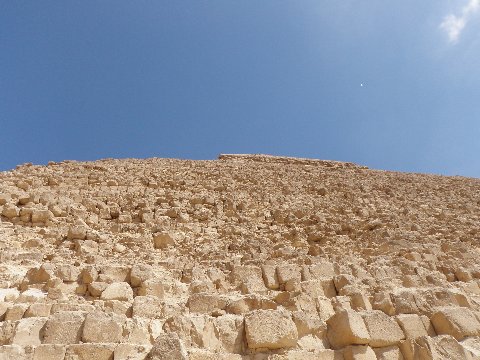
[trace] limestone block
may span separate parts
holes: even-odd
[[[130,281],[131,268],[127,266],[120,266],[109,265],[103,266],[99,269],[99,276],[98,281],[111,282],[125,282],[129,283]]]
[[[85,240],[87,236],[87,234],[88,228],[84,225],[76,225],[70,227],[67,234],[67,239],[70,240]]]
[[[51,309],[52,305],[47,303],[34,303],[29,306],[24,315],[25,318],[34,317],[48,317],[50,314]]]
[[[298,339],[298,334],[296,326],[290,316],[290,315],[278,310],[257,310],[246,315],[245,320],[245,325],[247,344],[250,349],[256,349],[260,348],[273,349],[286,348],[295,346]]]
[[[19,210],[16,206],[12,205],[6,205],[3,207],[2,214],[2,215],[11,220],[12,219],[19,216]]]
[[[361,314],[370,335],[369,345],[373,347],[383,347],[398,344],[399,341],[405,339],[405,335],[395,319],[390,317],[381,311],[376,310],[362,312]]]
[[[149,360],[187,360],[188,356],[187,352],[182,342],[176,333],[164,333],[157,337],[149,354],[148,357]]]
[[[0,347],[0,360],[32,360],[33,356],[33,349],[30,347],[24,347],[17,345],[5,345]]]
[[[414,339],[418,338],[422,336],[428,336],[427,330],[426,330],[422,320],[420,316],[416,314],[401,314],[396,316],[396,320],[402,329],[407,339]]]
[[[65,357],[64,360],[93,360],[91,359],[100,360],[113,360],[114,352],[116,345],[112,344],[75,344],[67,346]]]
[[[373,297],[372,305],[372,309],[375,310],[379,310],[383,311],[387,315],[391,316],[395,315],[395,308],[392,301],[389,293],[385,292],[381,292],[379,293],[375,293]]]
[[[76,344],[81,340],[82,330],[84,319],[84,314],[77,312],[59,312],[52,315],[46,322],[44,334],[44,343],[49,344]]]
[[[424,337],[418,338],[415,342],[414,355],[414,359],[439,359],[472,360],[472,358],[468,352],[457,342],[455,338],[449,335],[440,335],[434,338],[428,337]]]
[[[4,319],[7,321],[13,321],[22,319],[29,305],[25,304],[15,304],[8,308],[8,309],[5,314]]]
[[[403,354],[398,346],[387,346],[389,347],[374,348],[373,350],[375,353],[377,360],[404,360]]]
[[[276,272],[276,267],[269,265],[266,265],[262,266],[262,273],[265,286],[269,289],[274,290],[278,289],[279,288],[279,284]]]
[[[80,279],[83,284],[90,284],[96,281],[98,277],[98,273],[95,267],[91,266],[86,266],[88,267],[83,268],[80,274]]]
[[[237,298],[229,301],[225,309],[228,313],[233,314],[243,314],[253,310],[266,310],[270,309],[274,310],[277,309],[277,303],[267,298],[257,294],[250,294],[239,298]]]
[[[234,266],[230,275],[230,280],[233,285],[241,290],[243,294],[254,293],[263,293],[267,291],[263,278],[262,269],[258,267],[254,266]]]
[[[2,321],[0,324],[0,346],[5,345],[10,345],[15,334],[17,323],[16,321]]]
[[[20,320],[17,324],[15,334],[12,340],[12,344],[21,345],[21,346],[34,345],[34,346],[39,345],[42,343],[44,332],[44,326],[47,320],[45,317],[41,318],[35,318],[33,317]]]
[[[322,321],[325,321],[335,314],[335,313],[331,300],[325,297],[319,297],[316,299],[317,305],[317,310],[319,317]]]
[[[133,288],[134,287],[138,287],[145,281],[153,277],[155,275],[151,266],[147,264],[136,264],[132,266],[132,267],[130,275],[130,282]]]
[[[160,232],[162,233],[158,233],[154,234],[153,239],[154,248],[157,249],[165,249],[171,246],[175,245],[175,241],[173,237],[168,233],[164,232]]]
[[[125,344],[120,344],[115,347],[114,354],[114,360],[143,360],[147,358],[147,356],[151,349],[151,345],[144,344],[140,345],[136,344],[124,343]]]
[[[140,289],[139,287],[138,290],[138,295],[143,296],[154,296],[160,299],[164,299],[164,292],[165,294],[163,282],[159,279],[155,279],[151,278],[153,279],[148,279],[141,283]]]
[[[113,317],[115,316],[108,315],[102,312],[95,312],[87,315],[84,323],[82,335],[82,341],[85,343],[113,343],[120,342],[122,335],[122,327],[123,319],[119,316]]]
[[[371,347],[367,346],[357,345],[352,345],[354,346],[349,346],[345,348],[343,353],[344,357],[345,360],[377,360],[376,354],[375,353]]]
[[[36,346],[34,351],[33,360],[64,360],[65,356],[66,348],[64,345],[46,344],[41,344],[43,345]]]
[[[314,280],[303,281],[300,283],[301,291],[305,293],[314,298],[319,296],[331,298],[336,296],[336,290],[333,281],[330,279],[318,279]]]
[[[277,266],[277,275],[280,286],[281,285],[289,287],[294,286],[294,284],[300,284],[302,278],[301,273],[301,269],[298,265],[292,264],[284,264],[286,265]]]
[[[435,312],[430,319],[434,327],[437,334],[442,335],[451,335],[457,340],[461,340],[469,336],[480,336],[480,322],[475,315],[470,309],[458,307],[444,307]]]
[[[221,310],[225,309],[227,303],[225,299],[221,296],[217,294],[201,293],[193,294],[189,297],[187,304],[188,307],[192,313],[198,313],[209,314],[215,311]]]
[[[133,290],[127,282],[114,282],[116,283],[109,284],[102,293],[100,297],[103,300],[110,300],[129,301],[133,300]]]
[[[4,302],[0,302],[0,321],[4,321],[5,315],[7,311],[12,305],[11,303]]]
[[[293,320],[297,328],[298,336],[300,338],[306,335],[312,334],[319,335],[323,332],[326,332],[326,325],[319,317],[312,314],[301,311],[294,311],[292,315]]]
[[[350,310],[346,310],[337,313],[329,319],[327,321],[328,328],[327,331],[327,335],[330,343],[333,349],[338,349],[350,345],[364,345],[369,343],[370,337],[366,326],[360,313]]]
[[[107,288],[108,284],[104,282],[98,282],[96,281],[89,284],[88,285],[88,290],[91,296],[98,297],[100,297],[105,289]]]
[[[122,341],[123,343],[140,344],[151,344],[151,337],[149,329],[150,325],[150,320],[143,318],[135,318],[133,319],[126,319],[123,325],[123,332]]]
[[[307,266],[302,269],[302,277],[304,281],[311,280],[316,280],[320,279],[325,278],[332,280],[335,275],[335,269],[333,263],[326,261]]]
[[[136,296],[133,302],[132,317],[147,318],[152,319],[161,318],[163,313],[163,307],[164,307],[163,303],[159,298],[150,296]]]
[[[80,270],[78,267],[71,265],[62,265],[56,267],[55,274],[58,278],[65,282],[76,282],[78,279],[80,274]]]
[[[231,353],[235,353],[239,354],[244,351],[245,333],[244,324],[244,320],[243,316],[239,316],[227,314],[216,318],[213,321],[213,323],[216,333],[218,333],[218,339],[221,345],[222,349],[226,352]]]
[[[15,301],[18,297],[20,293],[18,289],[14,288],[9,288],[7,289],[0,289],[0,302],[2,302]]]
[[[28,303],[41,302],[46,298],[46,294],[41,290],[33,288],[24,291],[20,294],[16,301],[16,302],[21,303]]]
[[[31,219],[32,223],[42,223],[44,224],[54,217],[53,213],[51,211],[47,210],[33,210],[31,215]]]
[[[419,314],[420,312],[416,303],[414,293],[412,290],[403,289],[401,290],[395,291],[392,295],[394,306],[397,314]]]

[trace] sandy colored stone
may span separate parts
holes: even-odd
[[[394,318],[390,317],[381,311],[377,310],[368,311],[362,312],[361,315],[364,321],[370,337],[369,345],[373,347],[383,347],[397,344],[402,340],[406,338],[402,330]]]
[[[335,350],[350,345],[362,345],[370,343],[370,335],[363,319],[360,313],[350,310],[338,312],[327,320],[328,328],[328,338],[330,343]]]
[[[271,349],[286,348],[295,346],[298,339],[298,333],[295,324],[289,315],[277,310],[258,310],[250,313],[245,316],[245,327],[247,343],[250,349],[256,349],[260,348]]]
[[[103,300],[112,300],[129,301],[133,300],[133,291],[129,284],[125,282],[116,282],[109,285],[105,288],[101,294],[100,298]]]

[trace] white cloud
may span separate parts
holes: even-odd
[[[456,43],[458,40],[462,32],[472,15],[476,13],[480,8],[480,0],[469,0],[468,4],[463,7],[460,15],[448,14],[444,19],[440,26],[447,34],[448,38],[451,43]]]

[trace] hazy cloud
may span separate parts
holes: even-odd
[[[462,31],[465,27],[471,16],[477,12],[480,8],[480,0],[469,0],[468,4],[464,6],[461,10],[460,15],[450,14],[446,16],[440,26],[446,32],[451,43],[456,43],[460,36]]]

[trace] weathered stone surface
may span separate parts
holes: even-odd
[[[83,326],[82,341],[86,343],[113,343],[120,342],[122,335],[122,325],[121,317],[110,316],[101,312],[95,312],[87,315]]]
[[[110,300],[129,301],[133,300],[133,291],[129,284],[125,282],[116,282],[107,286],[103,291],[100,297],[103,300]]]
[[[48,166],[24,165],[0,175],[0,359],[125,359],[160,358],[284,360],[364,358],[416,360],[473,359],[480,356],[479,271],[477,240],[478,235],[480,182],[476,179],[377,171],[349,163],[256,155],[228,155],[215,162],[166,159],[107,159],[94,162],[50,162]]]
[[[287,348],[295,346],[298,339],[298,333],[295,324],[289,315],[283,312],[275,310],[258,310],[250,313],[245,316],[245,326],[247,343],[250,349],[256,349],[261,348],[270,349]]]
[[[162,334],[157,337],[149,354],[148,357],[149,360],[187,360],[188,356],[185,348],[182,342],[179,338],[177,334],[173,333],[169,333],[167,334]]]
[[[346,310],[337,313],[329,319],[327,320],[328,328],[328,338],[333,348],[336,349],[342,348],[349,345],[361,345],[368,344],[370,340],[370,336],[364,321],[360,313],[350,310]]]
[[[442,335],[452,335],[456,340],[461,340],[469,336],[480,336],[480,321],[470,309],[464,308],[446,307],[434,313],[431,320],[437,334]]]
[[[398,344],[401,340],[405,339],[405,335],[395,319],[378,310],[367,311],[361,313],[364,321],[370,337],[369,345],[373,347],[383,347]]]
[[[74,312],[58,312],[49,317],[45,325],[44,336],[44,343],[49,344],[77,344],[81,339],[84,316],[82,313]]]

